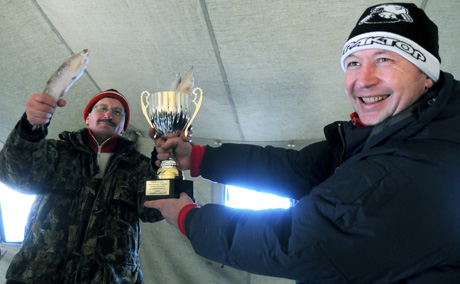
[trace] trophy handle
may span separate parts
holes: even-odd
[[[202,89],[197,87],[198,88],[193,89],[194,98],[192,101],[192,103],[194,103],[196,107],[195,111],[193,115],[186,125],[185,129],[185,133],[184,134],[186,138],[188,134],[188,129],[198,112],[201,106],[202,100],[202,96],[203,92]],[[199,92],[199,94],[196,93],[197,89]],[[197,101],[199,95],[199,99],[197,103]]]
[[[148,122],[153,129],[154,127],[149,116],[147,112],[147,107],[148,107],[150,103],[149,102],[149,98],[151,94],[147,91],[146,90],[141,93],[141,105],[142,111]],[[144,103],[144,96],[145,98],[146,103]],[[146,94],[145,96],[143,95]]]

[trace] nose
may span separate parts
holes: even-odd
[[[370,88],[378,83],[379,80],[377,74],[376,66],[370,63],[363,63],[361,67],[357,76],[356,81],[356,86],[361,89]]]
[[[113,112],[112,114],[112,108],[109,108],[107,112],[104,113],[104,118],[107,119],[113,119],[113,114],[112,116]]]

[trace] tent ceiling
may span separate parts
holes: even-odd
[[[81,113],[91,96],[101,90],[115,88],[127,96],[131,106],[131,118],[130,127],[146,136],[149,126],[142,114],[139,96],[144,89],[153,92],[167,90],[178,72],[184,73],[193,65],[195,76],[195,86],[203,89],[203,105],[193,124],[195,141],[202,144],[216,141],[270,144],[286,147],[289,141],[294,141],[297,147],[321,139],[323,126],[335,120],[346,120],[352,110],[345,96],[343,85],[343,74],[339,62],[342,47],[358,18],[365,8],[382,1],[361,0],[347,1],[336,0],[294,1],[256,0],[252,1],[230,0],[170,0],[166,1],[114,0],[90,0],[70,1],[33,0],[29,1],[2,1],[0,5],[1,73],[0,80],[2,88],[0,147],[24,110],[24,104],[30,94],[41,92],[50,76],[65,59],[85,48],[92,50],[87,70],[66,95],[68,103],[64,109],[59,109],[53,118],[50,136],[56,137],[60,131],[77,129],[85,126]],[[460,75],[458,48],[460,44],[458,15],[460,11],[460,0],[423,1],[410,1],[423,8],[439,27],[442,70]]]

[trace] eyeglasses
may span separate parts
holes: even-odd
[[[110,108],[106,105],[96,105],[92,108],[95,109],[100,113],[106,113],[110,110],[112,110],[112,113],[114,116],[121,117],[125,116],[125,111],[120,108],[116,107],[114,108]]]

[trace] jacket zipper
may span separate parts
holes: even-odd
[[[342,125],[340,122],[338,125],[338,129],[340,140],[341,138],[342,146],[343,146],[342,151],[339,158],[339,164],[336,168],[334,172],[335,173],[337,172],[340,167],[340,166],[342,163],[346,148],[345,140],[343,134],[342,129]]]

